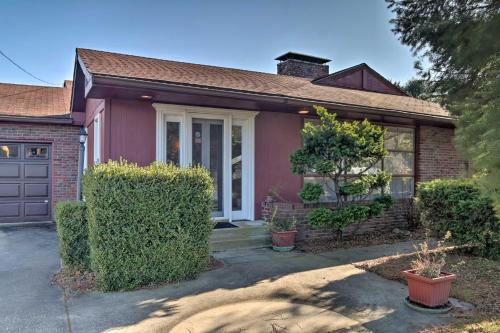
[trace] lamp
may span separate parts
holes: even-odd
[[[88,135],[86,130],[83,127],[80,129],[79,140],[81,144],[85,144],[86,140]]]

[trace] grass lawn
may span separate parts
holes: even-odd
[[[456,254],[450,252],[447,256],[447,264],[443,270],[457,274],[457,280],[452,284],[451,296],[475,305],[475,313],[471,316],[467,316],[457,313],[453,313],[457,318],[456,323],[443,327],[433,327],[424,332],[429,333],[442,333],[446,332],[457,333],[500,333],[500,262],[477,257]],[[362,269],[373,272],[386,278],[406,283],[400,272],[410,267],[410,263],[415,257],[414,253],[384,257],[355,264],[355,266]]]

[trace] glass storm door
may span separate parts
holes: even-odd
[[[214,181],[215,190],[212,202],[213,212],[213,217],[220,217],[224,216],[224,188],[223,184],[224,170],[224,150],[224,125],[223,120],[201,119],[193,118],[192,123],[192,165],[200,165],[207,169],[210,173]]]
[[[155,104],[157,111],[157,138],[156,147],[158,160],[183,167],[187,167],[199,165],[207,169],[213,179],[215,191],[212,200],[212,216],[214,220],[252,220],[254,216],[254,132],[256,112],[231,110],[231,111],[196,107],[161,104]]]

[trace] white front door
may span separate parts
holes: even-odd
[[[214,181],[215,193],[214,191],[212,217],[217,220],[253,220],[254,216],[254,119],[257,112],[195,107],[191,107],[154,103],[157,113],[157,160],[182,166],[188,166],[201,165],[209,171]]]

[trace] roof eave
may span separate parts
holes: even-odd
[[[101,87],[110,87],[130,89],[133,88],[169,91],[183,93],[202,94],[223,97],[248,99],[253,100],[266,101],[274,103],[291,104],[289,103],[316,104],[320,105],[333,109],[340,109],[357,111],[379,115],[392,116],[409,117],[416,120],[424,120],[437,122],[449,125],[454,123],[455,119],[451,117],[433,115],[401,110],[371,107],[359,105],[301,98],[292,97],[284,95],[256,93],[245,91],[220,88],[182,84],[163,81],[156,81],[141,79],[112,76],[93,73],[91,74],[92,80],[91,87],[87,93],[87,97],[92,97],[92,90]]]

